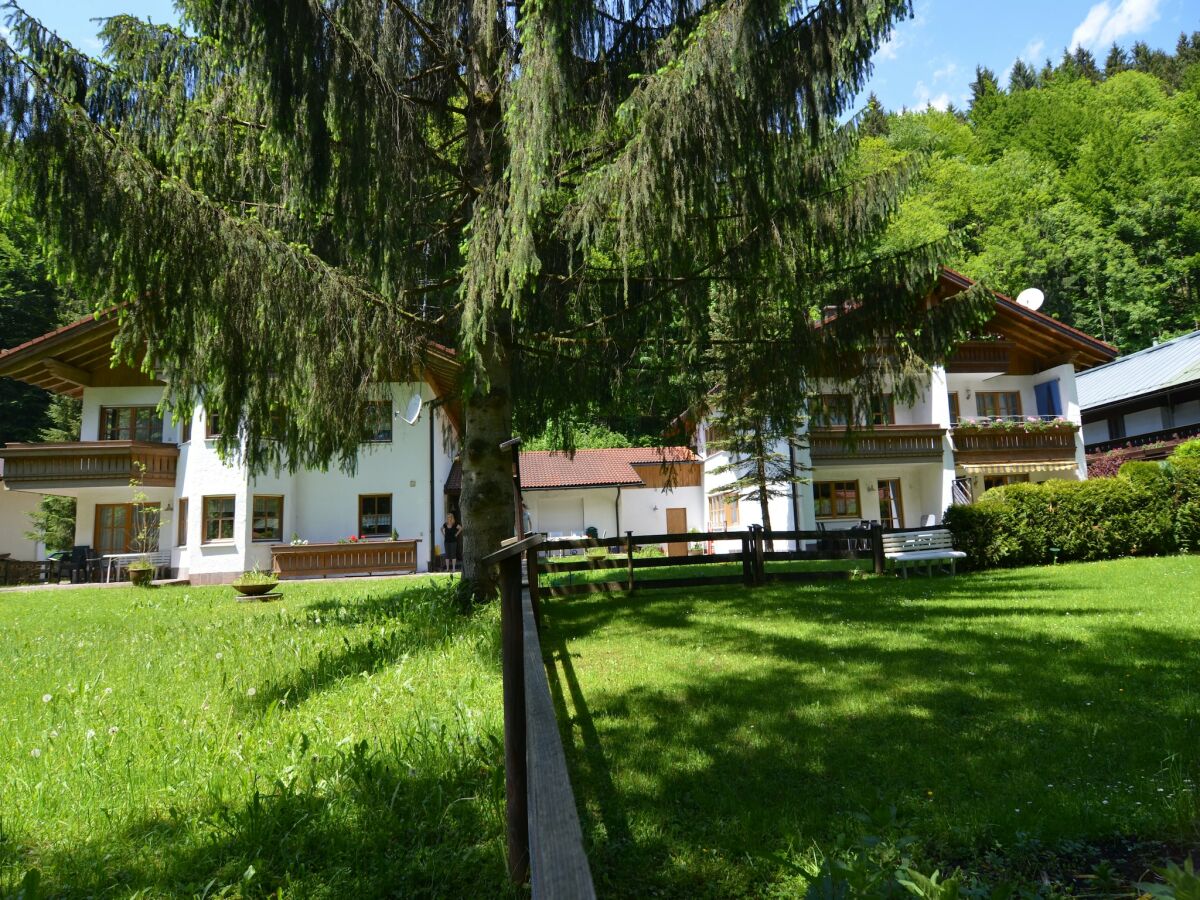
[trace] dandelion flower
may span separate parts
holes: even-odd
[[[223,658],[223,653],[221,652],[217,652],[214,657],[218,660],[222,660]]]
[[[108,733],[111,735],[117,734],[119,730],[118,726],[113,725],[108,729]]]
[[[42,696],[43,703],[47,703],[51,702],[53,698],[51,694],[47,693]]]
[[[56,729],[50,732],[50,737],[53,739],[58,737],[58,733]]]
[[[86,740],[90,740],[94,738],[96,733],[94,729],[89,729],[86,734]]]
[[[112,687],[106,687],[105,691],[104,692],[105,695],[111,695],[113,691]]]
[[[257,693],[255,687],[250,687],[247,691],[247,697],[254,697]]]
[[[41,750],[38,748],[33,748],[31,751],[31,757],[35,758],[40,758],[41,754]]]

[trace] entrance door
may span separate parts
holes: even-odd
[[[666,508],[666,531],[671,534],[685,534],[687,530],[687,508]],[[687,540],[680,542],[672,542],[667,545],[668,556],[687,556]]]
[[[899,479],[887,479],[878,481],[879,519],[884,528],[902,528],[902,507],[901,484]]]
[[[97,504],[95,509],[94,548],[100,554],[139,552],[157,552],[159,536],[159,503],[138,505],[130,504]],[[136,546],[144,532],[145,547]]]

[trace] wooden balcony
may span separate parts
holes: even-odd
[[[814,463],[835,461],[846,462],[884,460],[942,461],[944,428],[931,425],[892,425],[848,430],[844,427],[813,428],[808,435],[811,458]]]
[[[1061,423],[1049,427],[1039,426],[1028,428],[1019,425],[1010,427],[971,428],[955,427],[952,432],[956,463],[975,464],[998,462],[1053,461],[1071,460],[1075,458],[1077,426],[1072,423]]]
[[[417,567],[417,539],[397,540],[367,540],[350,543],[315,543],[303,545],[275,545],[271,547],[274,572],[283,578],[291,577],[310,578],[345,575],[391,574],[416,572]]]
[[[93,487],[129,486],[132,479],[138,479],[145,487],[172,487],[175,483],[179,450],[177,445],[138,441],[98,441],[87,442],[27,444],[13,443],[0,448],[0,459],[4,460],[4,481],[10,489],[54,492]]]
[[[966,341],[959,345],[953,354],[947,361],[945,368],[948,373],[989,373],[1008,372],[1011,366],[1014,345],[1011,341]]]

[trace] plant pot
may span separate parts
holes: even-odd
[[[149,568],[139,569],[132,568],[128,570],[130,581],[133,586],[143,587],[150,586],[154,570]]]
[[[233,586],[236,591],[245,596],[258,596],[273,591],[278,585],[278,581],[274,582],[255,584],[240,584],[234,583]]]
[[[700,556],[705,554],[702,548],[690,548],[688,552],[688,556]]]

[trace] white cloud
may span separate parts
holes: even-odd
[[[895,60],[898,56],[899,51],[904,45],[905,41],[898,31],[893,31],[887,41],[878,48],[877,54],[880,58],[888,60]]]
[[[1040,38],[1030,39],[1017,58],[1036,67],[1040,60],[1041,55],[1045,47],[1045,41]],[[1015,61],[1004,70],[999,79],[1000,84],[1008,84],[1014,67]]]
[[[1114,7],[1108,0],[1104,0],[1090,8],[1084,20],[1075,28],[1068,48],[1073,50],[1081,46],[1091,49],[1103,47],[1128,35],[1140,32],[1158,19],[1160,0],[1123,0]]]
[[[933,80],[936,82],[953,77],[958,72],[958,67],[956,63],[952,62],[948,62],[945,66],[933,72]]]
[[[951,98],[948,92],[944,91],[934,96],[924,81],[918,81],[913,93],[917,101],[916,105],[918,109],[930,107],[943,111],[951,104]]]

